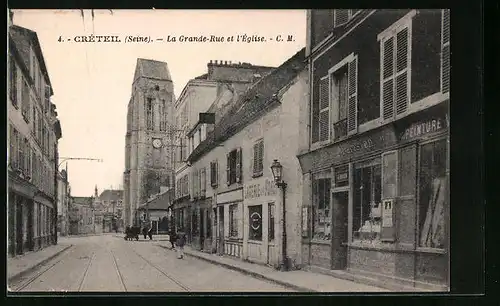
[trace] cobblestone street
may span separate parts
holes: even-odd
[[[136,241],[126,241],[110,235],[94,236],[62,239],[65,244],[68,240],[74,246],[29,274],[9,285],[11,291],[58,291],[103,292],[107,291],[134,292],[185,292],[190,291],[245,292],[291,292],[289,289],[230,270],[190,257],[177,260],[175,252],[160,247],[153,241],[142,240]]]

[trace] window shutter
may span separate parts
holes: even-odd
[[[396,114],[401,114],[405,112],[408,108],[409,99],[408,90],[408,70],[409,56],[408,52],[409,48],[409,32],[408,28],[404,28],[404,29],[397,33],[396,38]]]
[[[231,173],[230,169],[231,159],[230,160],[231,154],[227,154],[226,157],[227,160],[226,169],[227,184],[228,186],[231,184],[230,175],[230,171]]]
[[[253,174],[255,175],[257,174],[259,170],[258,171],[259,165],[258,167],[259,159],[259,143],[255,143],[253,147]]]
[[[393,117],[394,113],[393,103],[394,99],[394,79],[392,78],[394,67],[393,68],[394,46],[394,38],[392,37],[385,41],[382,45],[382,105],[382,109],[383,119],[385,120]]]
[[[263,139],[260,143],[259,158],[259,173],[262,174],[263,172],[263,163],[264,147],[264,142]]]
[[[330,78],[326,77],[320,80],[319,89],[319,107],[320,111],[319,116],[319,141],[324,141],[329,139],[329,83],[329,79]]]
[[[442,66],[442,92],[444,93],[449,92],[450,86],[450,27],[450,20],[449,11],[450,10],[446,9],[442,11],[442,43],[443,43],[441,56]]]
[[[347,9],[337,9],[336,8],[334,17],[335,19],[334,26],[336,27],[345,24],[349,19],[349,10]]]
[[[358,64],[357,56],[355,56],[353,60],[348,63],[348,117],[347,115],[348,122],[347,124],[348,134],[354,134],[357,130],[357,84],[358,74],[357,70]]]
[[[241,148],[238,148],[236,154],[236,181],[237,183],[241,183],[242,179],[242,152]]]

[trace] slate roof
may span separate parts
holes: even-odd
[[[174,189],[171,189],[167,191],[150,200],[138,207],[138,210],[145,210],[146,208],[150,210],[167,210],[168,208],[171,204],[171,200],[173,200],[174,196]]]
[[[123,200],[123,190],[110,190],[106,189],[100,194],[99,199],[102,201],[114,201]]]
[[[188,161],[194,162],[210,151],[219,143],[228,139],[244,128],[244,127],[257,118],[278,100],[273,97],[278,91],[287,85],[306,67],[305,58],[305,48],[302,49],[276,69],[261,79],[253,85],[244,93],[238,99],[214,127],[214,129],[203,142],[201,142],[188,158]]]
[[[74,204],[83,205],[91,205],[93,201],[93,198],[91,197],[78,197],[74,196],[76,197],[72,197],[73,201]]]
[[[136,68],[134,76],[134,82],[138,77],[153,78],[163,80],[171,80],[171,76],[168,67],[167,63],[155,60],[139,58],[137,60]]]
[[[12,25],[9,29],[9,35],[11,39],[12,46],[18,54],[21,60],[24,65],[23,69],[29,73],[30,61],[30,45],[32,45],[33,49],[36,54],[39,61],[41,72],[42,70],[46,84],[50,85],[51,95],[53,95],[53,91],[50,79],[48,73],[43,54],[38,38],[37,33],[29,29],[15,25]]]

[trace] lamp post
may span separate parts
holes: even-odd
[[[285,198],[285,193],[287,185],[282,178],[282,170],[283,168],[281,164],[275,159],[271,165],[271,169],[274,179],[276,186],[282,189],[282,220],[283,218],[282,227],[282,260],[281,271],[289,271],[289,263],[287,255],[287,244],[286,225],[286,221]]]

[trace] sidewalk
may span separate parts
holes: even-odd
[[[242,261],[224,256],[219,256],[214,254],[210,254],[194,250],[189,247],[185,247],[185,255],[191,256],[230,269],[258,278],[273,282],[283,286],[291,288],[298,291],[307,292],[392,292],[386,289],[360,284],[355,282],[337,278],[322,274],[299,270],[295,271],[281,272],[267,266]],[[159,246],[166,249],[170,249],[170,243],[158,242]]]
[[[153,241],[169,241],[169,235],[153,235],[152,240]],[[119,238],[124,239],[125,235],[124,233],[113,233],[113,236]],[[142,232],[139,236],[139,241],[144,241],[144,236],[143,238]],[[147,237],[148,242],[149,241],[149,237]]]
[[[46,263],[70,248],[73,244],[63,243],[59,243],[56,245],[49,246],[38,251],[30,252],[20,255],[16,257],[7,259],[7,274],[8,282],[11,282],[29,273],[38,267]]]

